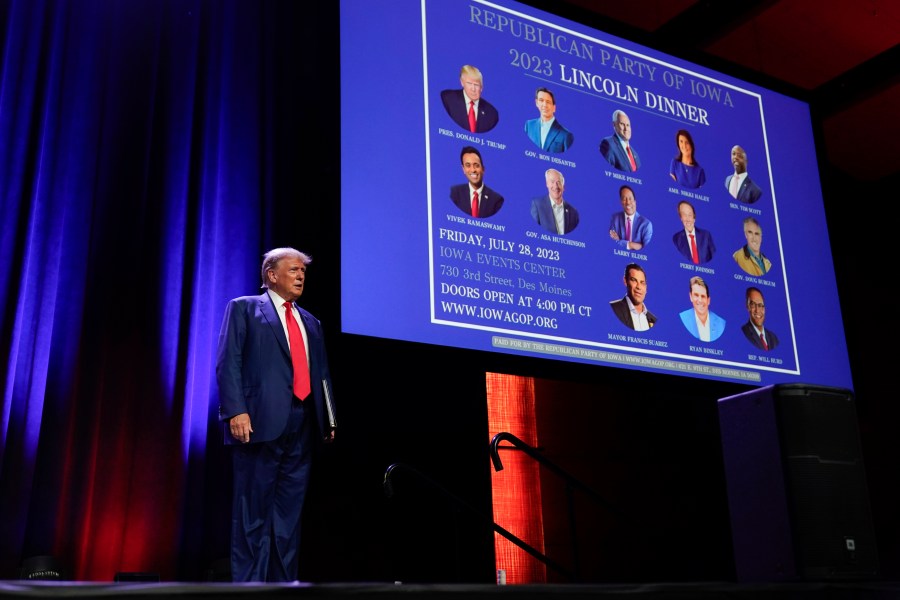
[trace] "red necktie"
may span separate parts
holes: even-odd
[[[295,319],[292,310],[292,304],[285,301],[284,306],[286,310],[285,314],[289,338],[291,354],[291,359],[293,367],[293,392],[296,397],[302,400],[306,398],[309,394],[311,389],[310,384],[310,376],[305,347],[301,331],[299,325]]]
[[[468,112],[468,116],[469,128],[472,133],[476,133],[476,118],[474,106],[474,101],[470,101],[469,111]]]
[[[625,236],[626,241],[631,241],[631,217],[626,217],[626,221]]]
[[[767,351],[769,349],[765,338],[763,334],[761,332],[760,336],[760,340],[762,344],[763,349]]]
[[[637,166],[632,152],[630,148],[630,145],[626,146],[626,148],[629,159],[632,172],[637,170]]]
[[[694,236],[694,234],[689,234],[691,250],[692,260],[694,264],[699,264],[699,256]]]
[[[472,216],[477,218],[479,215],[479,198],[478,193],[479,192],[475,191],[472,198],[471,211]]]

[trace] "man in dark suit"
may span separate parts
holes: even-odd
[[[463,89],[441,91],[441,99],[445,109],[450,117],[462,128],[473,133],[481,133],[488,132],[496,126],[499,120],[499,114],[496,108],[481,96],[483,89],[483,78],[481,73],[475,66],[465,65],[460,69],[460,82]]]
[[[525,121],[525,133],[536,146],[547,152],[559,153],[567,150],[572,144],[574,140],[574,135],[561,125],[555,117],[556,107],[555,98],[552,92],[543,86],[536,90],[535,97],[535,102],[540,114],[538,118]]]
[[[641,164],[637,152],[631,145],[630,141],[632,134],[630,119],[623,110],[615,110],[612,116],[612,123],[614,130],[614,134],[605,138],[601,142],[599,149],[603,157],[617,170],[630,172],[637,171]]]
[[[624,211],[614,213],[611,219],[609,232],[610,236],[620,248],[631,250],[639,250],[645,247],[652,240],[653,228],[651,221],[636,211],[636,200],[633,189],[627,185],[622,185],[619,190],[620,202]]]
[[[725,184],[726,189],[729,190],[730,195],[741,202],[750,204],[758,201],[762,194],[762,190],[750,179],[747,173],[747,155],[743,148],[736,144],[731,151],[731,160],[735,170],[733,174],[726,177]]]
[[[463,171],[469,183],[450,186],[450,198],[459,209],[473,217],[480,218],[490,217],[500,210],[504,201],[503,196],[483,184],[484,167],[480,152],[475,147],[467,146],[462,149],[460,157]]]
[[[626,287],[626,293],[625,297],[610,302],[611,309],[622,323],[631,329],[638,331],[645,331],[653,327],[657,320],[656,316],[650,312],[644,303],[647,290],[646,276],[642,267],[635,263],[631,263],[626,266],[623,279]]]
[[[779,343],[777,335],[764,327],[765,316],[766,316],[764,299],[760,289],[753,287],[749,287],[746,291],[746,305],[749,315],[748,322],[743,325],[741,329],[749,341],[758,349],[764,351],[773,350]]]
[[[695,226],[695,213],[694,208],[688,201],[680,201],[678,205],[679,217],[684,227],[673,235],[673,243],[682,255],[695,264],[706,263],[712,259],[716,249],[711,232]],[[694,246],[696,250],[696,256],[694,256]]]
[[[532,199],[531,214],[536,223],[553,233],[560,234],[568,234],[577,227],[579,220],[579,212],[563,198],[565,183],[564,175],[557,170],[550,168],[545,173],[545,181],[549,194]]]
[[[311,258],[292,248],[278,248],[265,253],[262,268],[262,286],[267,289],[262,295],[238,297],[228,302],[219,336],[216,369],[219,394],[219,419],[227,424],[224,441],[233,448],[233,485],[231,566],[233,581],[283,582],[297,580],[301,509],[305,499],[314,451],[319,441],[331,442],[334,438],[336,416],[321,322],[294,303],[304,290],[306,268]]]

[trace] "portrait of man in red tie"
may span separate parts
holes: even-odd
[[[450,186],[450,197],[452,201],[461,211],[474,218],[482,218],[491,217],[499,211],[504,202],[504,197],[484,184],[484,163],[478,148],[467,146],[461,150],[460,159],[463,172],[467,179],[467,183]]]
[[[766,315],[766,306],[762,292],[757,287],[748,287],[745,296],[746,307],[750,318],[741,328],[743,332],[752,345],[761,351],[770,351],[776,348],[779,343],[777,335],[764,327]]]
[[[484,133],[493,129],[499,121],[499,112],[495,107],[482,97],[484,85],[483,76],[479,69],[471,65],[464,65],[460,71],[460,81],[461,89],[448,89],[441,92],[441,99],[446,112],[457,125],[465,131],[472,133]]]
[[[600,153],[609,163],[612,167],[620,171],[635,172],[641,167],[640,159],[636,150],[631,144],[632,128],[629,116],[623,110],[616,110],[612,115],[613,134],[602,139],[599,148]]]
[[[694,264],[701,264],[711,261],[716,250],[712,234],[707,230],[695,226],[696,216],[695,210],[692,204],[686,201],[681,201],[678,205],[678,215],[684,227],[673,235],[673,243],[680,253],[689,261]]]

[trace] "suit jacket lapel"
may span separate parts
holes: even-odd
[[[283,352],[290,360],[290,352],[287,340],[282,323],[275,307],[268,293],[264,292],[259,298],[261,311],[266,319]]]

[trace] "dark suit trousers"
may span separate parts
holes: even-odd
[[[232,510],[232,549],[231,564],[233,581],[283,582],[296,580],[298,576],[298,559],[300,532],[300,517],[308,485],[312,456],[312,440],[311,431],[314,426],[315,415],[311,405],[307,406],[295,398],[285,431],[274,441],[232,446],[234,483]]]

